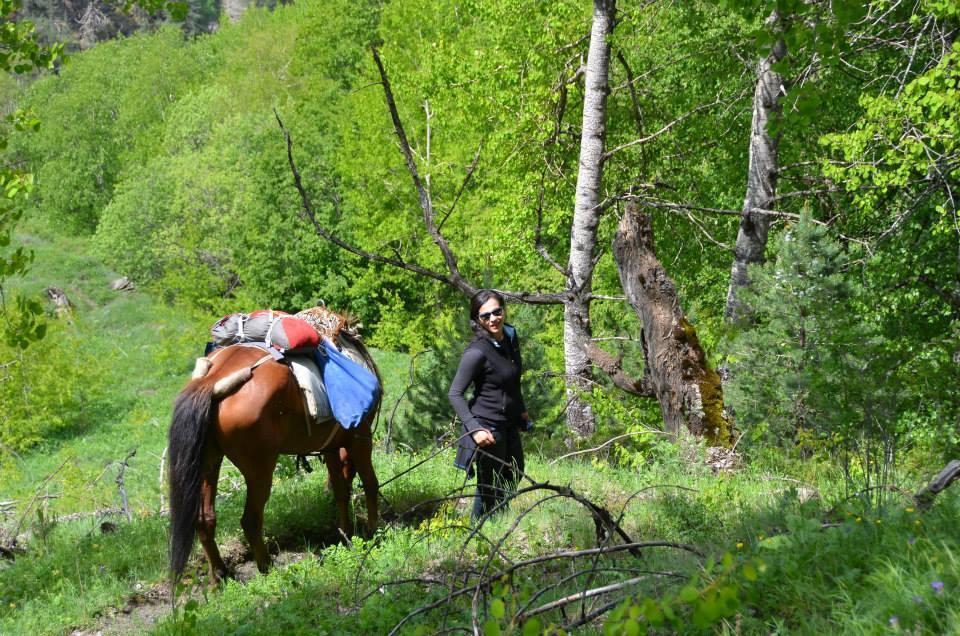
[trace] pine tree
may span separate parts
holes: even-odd
[[[749,313],[732,345],[733,373],[730,396],[740,424],[758,434],[764,430],[778,439],[793,438],[805,431],[825,432],[833,428],[831,424],[850,415],[836,412],[845,408],[835,399],[838,386],[857,368],[856,353],[865,343],[866,336],[853,310],[853,290],[844,270],[847,260],[839,245],[828,234],[826,228],[815,223],[806,214],[800,222],[785,233],[776,248],[777,259],[752,271],[753,285],[742,294]]]
[[[749,313],[731,347],[734,375],[728,391],[740,425],[756,440],[784,444],[808,439],[837,456],[844,468],[848,490],[861,493],[876,507],[883,504],[894,473],[897,447],[907,431],[903,419],[905,387],[898,371],[901,364],[891,344],[880,336],[877,328],[861,318],[868,296],[855,282],[853,270],[842,247],[829,234],[827,229],[804,214],[800,222],[784,234],[776,249],[776,260],[752,271],[755,283],[744,295]]]

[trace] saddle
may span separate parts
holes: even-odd
[[[299,312],[294,318],[282,312],[265,311],[227,316],[214,325],[211,331],[214,342],[222,346],[240,340],[244,345],[262,348],[269,354],[250,368],[241,369],[219,383],[221,396],[237,389],[251,377],[253,368],[270,359],[285,362],[291,370],[303,396],[309,434],[311,426],[337,420],[344,429],[355,428],[378,402],[382,390],[378,372],[358,333],[359,324],[354,318],[331,311],[322,305]],[[316,331],[319,347],[281,349],[269,341],[275,325],[282,320],[293,318]],[[210,370],[215,353],[197,360],[193,378],[203,377]],[[250,341],[260,336],[264,341]]]

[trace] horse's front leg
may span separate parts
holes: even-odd
[[[263,536],[264,509],[270,495],[273,474],[277,461],[278,456],[274,455],[251,465],[239,467],[245,478],[247,493],[244,511],[241,520],[241,525],[251,549],[259,571],[264,574],[269,570],[270,558]]]
[[[340,452],[329,452],[324,454],[324,460],[327,467],[329,479],[338,513],[338,527],[345,540],[353,535],[353,525],[349,513],[349,502],[352,478],[348,463],[341,448]]]
[[[372,538],[375,533],[378,523],[378,509],[379,483],[372,462],[372,440],[366,439],[354,439],[349,453],[356,471],[360,478],[363,487],[367,512],[367,524],[368,538]]]

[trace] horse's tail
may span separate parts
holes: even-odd
[[[204,455],[213,409],[212,387],[210,383],[194,380],[176,397],[168,440],[169,480],[169,499],[171,523],[170,552],[170,566],[175,580],[180,578],[192,550],[201,502],[201,486]]]

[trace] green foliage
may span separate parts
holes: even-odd
[[[52,68],[62,52],[62,45],[45,46],[37,40],[33,23],[27,20],[14,20],[21,7],[21,0],[3,0],[0,4],[0,53],[0,72],[22,75],[37,69]]]
[[[956,168],[960,149],[956,141],[960,123],[957,113],[958,51],[956,43],[952,49],[934,49],[913,74],[904,73],[902,87],[874,94],[864,93],[859,100],[862,112],[850,129],[821,138],[830,159],[824,161],[823,172],[848,193],[850,211],[840,219],[839,231],[862,242],[851,247],[851,255],[865,260],[860,284],[871,292],[863,307],[883,334],[888,365],[899,367],[893,376],[901,388],[915,399],[909,413],[901,406],[901,418],[915,437],[949,455],[956,447],[955,427],[943,426],[943,421],[955,421],[960,406],[952,396],[952,388],[958,380],[955,358],[960,321],[955,258],[949,256],[957,251],[956,204],[952,196],[958,174]],[[951,3],[930,2],[911,18],[911,24],[940,19],[956,19]]]
[[[824,445],[827,450],[840,450],[850,483],[859,489],[885,485],[895,462],[895,451],[908,426],[901,419],[905,392],[898,364],[878,330],[864,316],[865,297],[853,287],[846,271],[848,258],[823,226],[817,225],[806,214],[779,242],[776,261],[752,270],[753,285],[744,296],[753,324],[745,325],[731,345],[732,380],[727,395],[753,444],[793,442],[805,454]],[[878,503],[883,500],[882,490],[875,496]]]
[[[128,166],[144,164],[149,159],[162,135],[164,117],[173,102],[202,78],[203,70],[216,63],[216,59],[200,50],[203,44],[188,46],[179,30],[169,27],[150,35],[138,35],[128,40],[107,42],[75,57],[58,75],[43,78],[32,86],[24,102],[45,122],[36,135],[14,137],[11,149],[33,167],[38,185],[36,205],[42,214],[75,231],[90,231],[95,228],[102,209],[111,199],[116,183]]]
[[[710,561],[706,565],[703,573],[695,576],[676,593],[669,593],[660,598],[649,597],[626,600],[613,611],[604,626],[604,634],[642,634],[644,627],[656,629],[667,627],[675,632],[692,633],[707,633],[724,620],[734,617],[741,608],[740,590],[738,585],[739,581],[756,581],[765,568],[764,563],[757,559],[744,562],[735,558],[729,551],[723,555],[719,564]]]
[[[101,363],[85,345],[89,326],[67,325],[47,320],[38,327],[50,327],[45,338],[24,351],[21,341],[0,345],[0,359],[4,360],[0,377],[0,410],[3,414],[0,424],[0,456],[23,452],[36,444],[51,443],[86,430],[92,425],[91,416],[95,404],[103,400],[106,387],[106,378],[100,370]]]
[[[165,545],[157,476],[170,404],[201,346],[210,313],[263,306],[296,309],[319,299],[363,317],[372,344],[419,354],[409,383],[409,357],[380,353],[391,407],[410,383],[409,404],[401,401],[394,439],[416,448],[448,431],[447,388],[465,341],[458,293],[389,267],[366,263],[321,240],[301,217],[273,108],[293,135],[295,157],[320,223],[365,249],[442,271],[446,264],[428,235],[389,120],[367,46],[375,42],[386,64],[421,174],[429,174],[430,196],[463,271],[472,281],[515,289],[558,290],[564,279],[532,250],[539,210],[542,245],[562,263],[566,256],[578,153],[589,3],[422,0],[360,3],[337,0],[248,11],[240,22],[188,41],[173,27],[99,45],[26,87],[8,123],[13,135],[4,161],[36,171],[35,198],[23,205],[32,178],[12,171],[0,180],[8,207],[0,208],[0,285],[18,288],[5,307],[15,332],[1,348],[1,499],[30,500],[40,482],[53,497],[31,513],[29,552],[0,567],[0,633],[55,633],[95,626],[138,585],[163,581]],[[805,219],[779,240],[776,262],[755,271],[755,325],[735,341],[733,398],[750,462],[738,474],[716,477],[703,465],[702,448],[665,443],[657,433],[658,407],[597,387],[591,399],[601,426],[593,448],[624,432],[630,437],[565,460],[540,456],[563,417],[559,383],[542,374],[563,367],[559,310],[513,306],[527,365],[524,393],[541,432],[524,438],[532,477],[570,485],[608,508],[631,536],[695,543],[713,562],[668,550],[611,558],[608,571],[579,571],[549,562],[482,590],[475,608],[488,633],[558,632],[565,616],[554,610],[520,622],[522,608],[624,580],[634,570],[678,573],[639,581],[609,620],[607,631],[878,632],[893,628],[935,633],[957,632],[955,537],[956,499],[945,496],[928,516],[855,496],[852,509],[834,503],[851,489],[901,487],[957,446],[956,210],[947,197],[956,182],[956,51],[932,61],[930,46],[852,48],[846,34],[864,29],[860,43],[886,41],[861,19],[864,3],[730,1],[623,6],[615,35],[607,134],[609,149],[651,135],[651,141],[620,150],[605,162],[605,197],[625,192],[707,208],[737,208],[742,200],[753,64],[782,35],[787,45],[780,178],[782,192],[822,187],[813,215],[835,224],[830,233]],[[442,598],[448,588],[424,582],[479,569],[496,551],[465,528],[465,500],[436,501],[464,485],[443,453],[384,488],[384,526],[374,539],[339,547],[324,476],[279,471],[265,529],[274,542],[304,554],[303,560],[184,605],[156,628],[159,633],[385,633],[410,611]],[[656,214],[657,247],[707,345],[717,346],[730,253],[714,244],[732,241],[737,218]],[[578,504],[529,495],[484,529],[511,561],[597,544],[593,523]],[[58,515],[116,505],[115,462],[134,446],[140,449],[126,477],[136,521],[103,538],[89,521],[65,522]],[[75,324],[43,320],[37,293],[75,273]],[[622,302],[597,302],[590,320],[597,336],[636,337],[640,325]],[[220,494],[220,537],[237,541],[243,496],[237,471],[227,465]],[[409,622],[409,631],[454,629],[471,624],[474,605],[464,597]],[[931,0],[912,8],[874,3],[910,29],[957,16],[955,3]],[[91,243],[65,233],[92,234],[97,254],[163,303],[139,293],[117,298],[105,289],[109,273],[83,258]],[[55,246],[13,238],[12,227],[26,212],[55,228]],[[375,457],[382,483],[428,456],[400,451]],[[593,290],[619,296],[618,272],[606,252],[598,261]],[[910,476],[885,473],[906,443]],[[606,597],[568,605],[567,617],[614,600]],[[605,246],[615,230],[615,204],[598,229]],[[806,197],[786,196],[777,209],[796,213]],[[807,503],[780,479],[821,495]],[[794,437],[803,463],[777,446]],[[32,66],[48,66],[56,49],[33,56]],[[190,3],[198,25],[213,5]],[[885,88],[875,77],[902,77],[903,87]],[[632,349],[623,362],[638,374],[640,354]],[[776,6],[788,23],[762,25]],[[460,186],[480,147],[470,183]]]
[[[952,499],[932,514],[921,516],[911,506],[902,504],[887,509],[881,517],[859,508],[840,508],[837,521],[826,526],[807,515],[788,515],[784,521],[784,532],[773,536],[761,535],[740,544],[742,558],[760,558],[767,568],[762,580],[744,582],[744,595],[751,599],[751,612],[745,612],[745,631],[759,628],[758,623],[792,625],[802,631],[817,631],[825,618],[806,614],[809,609],[844,598],[835,613],[836,619],[844,621],[850,631],[877,632],[887,629],[942,633],[956,630],[958,615],[944,600],[944,591],[958,585],[952,569],[956,559],[951,550],[940,552],[944,546],[936,537],[957,503]],[[771,587],[770,580],[780,583]]]
[[[9,250],[14,230],[22,215],[21,200],[34,188],[32,175],[5,162],[0,168],[0,330],[7,345],[22,350],[44,335],[45,327],[39,317],[40,309],[34,300],[19,296],[13,298],[15,309],[9,306],[5,290],[9,279],[24,274],[29,268],[33,254],[22,246]],[[20,0],[1,0],[0,5],[0,74],[22,75],[41,69],[52,68],[62,53],[62,45],[41,45],[31,21],[15,19],[21,7]],[[17,108],[5,117],[4,127],[0,132],[0,149],[7,149],[9,129],[25,134],[36,132],[39,122],[28,109]]]
[[[864,327],[854,310],[851,284],[844,274],[845,258],[839,245],[807,215],[785,235],[776,248],[777,260],[751,271],[752,285],[742,296],[751,313],[752,324],[745,324],[731,346],[733,380],[727,395],[741,422],[750,432],[767,431],[773,441],[792,438],[805,429],[826,433],[835,429],[834,423],[848,419],[849,415],[837,411],[835,397],[841,383],[850,381],[849,374],[858,372],[856,361],[862,358],[861,349],[869,345],[865,338]]]

